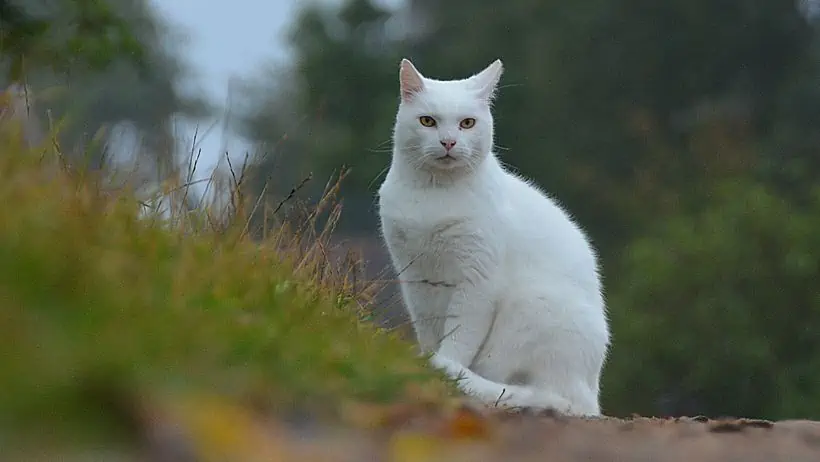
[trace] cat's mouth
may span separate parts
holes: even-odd
[[[446,169],[450,169],[458,167],[461,163],[460,159],[456,157],[449,153],[443,155],[435,157],[435,162],[439,168]]]

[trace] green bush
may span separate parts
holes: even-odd
[[[330,278],[320,252],[294,251],[280,235],[260,243],[240,236],[241,232],[180,229],[165,222],[138,218],[138,202],[126,194],[104,195],[90,180],[68,175],[40,159],[42,153],[23,149],[12,135],[0,141],[0,301],[2,308],[0,334],[0,437],[33,429],[60,428],[93,432],[110,427],[109,396],[162,397],[204,392],[239,400],[250,399],[274,407],[335,410],[350,402],[392,402],[415,399],[420,392],[442,398],[451,390],[417,355],[412,344],[363,320],[357,290],[340,277]]]
[[[614,333],[613,353],[604,375],[604,408],[615,415],[692,413],[770,418],[820,418],[820,355],[820,290],[820,195],[801,207],[788,202],[764,187],[753,183],[736,181],[720,184],[710,202],[697,213],[673,218],[660,224],[655,235],[637,240],[626,249],[616,279],[610,281],[610,312]]]

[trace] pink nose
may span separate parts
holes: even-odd
[[[454,140],[441,140],[440,142],[443,147],[444,145],[445,150],[447,151],[451,150],[456,143]]]

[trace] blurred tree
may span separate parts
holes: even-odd
[[[250,139],[262,144],[266,155],[253,169],[256,192],[261,191],[263,183],[269,182],[268,191],[276,195],[285,194],[309,172],[313,172],[315,180],[306,190],[315,195],[321,192],[329,178],[344,165],[352,169],[344,184],[346,207],[340,226],[347,229],[370,230],[375,228],[375,215],[371,208],[380,175],[388,164],[393,117],[398,100],[397,86],[398,64],[400,60],[399,45],[390,35],[390,14],[368,0],[350,0],[338,9],[315,3],[301,11],[289,37],[295,60],[289,67],[273,70],[250,85],[246,93],[249,102],[239,128]]]
[[[273,189],[284,192],[310,169],[322,180],[344,163],[354,168],[345,185],[347,222],[365,229],[374,225],[370,203],[381,170],[387,166],[389,140],[395,106],[396,62],[406,53],[428,74],[445,78],[466,76],[500,56],[508,68],[497,107],[498,142],[504,159],[554,192],[584,224],[607,257],[657,217],[708,197],[708,184],[727,176],[760,174],[765,163],[772,177],[786,168],[777,149],[763,149],[763,141],[773,136],[787,114],[781,95],[801,77],[809,82],[814,74],[804,72],[815,32],[794,3],[771,0],[751,3],[740,0],[721,2],[678,0],[660,3],[643,0],[595,1],[580,3],[532,0],[509,0],[501,10],[490,0],[409,0],[407,10],[390,15],[367,0],[349,0],[340,7],[311,5],[301,12],[290,37],[296,64],[268,73],[248,89],[250,104],[241,125],[245,134],[274,152],[256,168],[257,178],[278,178]]]
[[[609,414],[747,416],[775,419],[792,418],[820,418],[820,390],[815,386],[820,378],[820,360],[815,351],[820,342],[820,299],[816,289],[820,271],[820,191],[815,188],[809,208],[797,207],[763,185],[742,181],[728,181],[718,186],[716,196],[699,212],[678,215],[654,226],[651,234],[628,245],[609,300],[616,348],[604,372],[603,406]]]
[[[443,76],[465,75],[497,57],[502,57],[508,70],[497,106],[498,142],[509,149],[501,152],[505,159],[558,195],[589,230],[606,255],[638,234],[659,215],[702,199],[703,184],[723,177],[754,172],[763,152],[748,148],[772,133],[782,90],[791,84],[807,57],[814,31],[794,3],[780,0],[744,1],[671,0],[666,2],[635,0],[568,2],[533,0],[509,0],[500,8],[490,0],[410,0],[413,22],[423,25],[412,45],[412,55],[424,71]],[[732,158],[742,153],[752,158]]]
[[[61,122],[60,141],[67,155],[88,155],[90,167],[100,168],[106,156],[112,154],[114,139],[105,135],[99,146],[93,147],[89,142],[104,128],[123,127],[134,140],[135,154],[153,165],[164,178],[176,162],[173,156],[176,149],[171,118],[177,114],[195,117],[204,115],[209,109],[202,99],[185,95],[178,90],[177,84],[185,74],[185,69],[179,58],[167,46],[173,30],[158,17],[147,0],[64,0],[57,2],[3,0],[2,32],[0,36],[6,85],[24,80],[35,91],[34,112],[44,124],[50,119]]]
[[[0,0],[0,48],[7,63],[9,75],[6,79],[16,83],[23,80],[27,60],[33,66],[45,66],[64,71],[72,62],[98,69],[111,62],[117,54],[131,55],[137,65],[142,63],[142,48],[129,29],[126,23],[116,16],[105,2],[98,0],[71,0],[58,3],[59,17],[66,29],[55,34],[55,23],[31,12],[13,0]]]
[[[794,71],[794,76],[784,88],[774,104],[772,129],[762,148],[766,154],[759,168],[761,175],[796,202],[801,203],[812,198],[811,193],[820,169],[820,133],[817,129],[820,124],[820,87],[817,83],[820,72],[820,35],[815,32],[807,58]],[[820,3],[815,3],[820,9]]]

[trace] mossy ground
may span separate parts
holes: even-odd
[[[104,194],[96,181],[55,167],[53,148],[25,149],[14,131],[5,127],[0,139],[0,361],[0,440],[25,441],[25,435],[75,441],[98,441],[128,428],[127,412],[139,400],[197,396],[219,396],[237,403],[255,403],[274,409],[302,409],[332,414],[353,401],[390,403],[444,399],[452,388],[428,368],[411,343],[364,320],[368,308],[362,308],[362,290],[343,276],[344,271],[329,272],[324,252],[287,248],[291,243],[279,233],[262,242],[248,238],[241,216],[226,228],[193,225],[196,220],[168,221],[139,217],[139,203],[128,193]],[[312,248],[321,249],[321,237],[316,237]]]
[[[333,265],[327,258],[327,233],[290,233],[285,226],[261,241],[247,238],[248,222],[239,207],[223,221],[203,212],[160,218],[140,213],[140,203],[130,193],[106,191],[94,177],[61,168],[53,148],[25,149],[15,132],[0,124],[0,452],[2,460],[233,461],[340,461],[383,460],[393,462],[559,460],[565,461],[634,460],[729,460],[817,460],[818,423],[812,422],[716,421],[681,419],[591,420],[471,410],[452,397],[452,383],[430,369],[411,343],[368,322],[370,283],[361,284],[344,265]],[[339,209],[330,207],[331,224]]]

